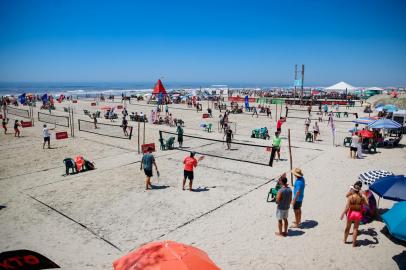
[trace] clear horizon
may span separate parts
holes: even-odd
[[[176,2],[160,1],[149,2],[137,1],[121,1],[115,4],[107,1],[75,1],[59,2],[47,0],[35,1],[24,0],[16,1],[4,0],[0,4],[0,82],[32,83],[39,82],[62,83],[90,82],[95,83],[119,83],[154,82],[162,76],[167,83],[217,83],[267,85],[294,85],[294,65],[305,64],[304,86],[328,86],[343,80],[355,86],[406,86],[406,21],[404,15],[406,3],[400,0],[338,1],[244,1],[180,1]]]

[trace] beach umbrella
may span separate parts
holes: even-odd
[[[362,137],[365,138],[374,138],[374,133],[372,131],[366,130],[359,130],[361,131],[357,131],[357,134]]]
[[[363,173],[361,173],[358,178],[361,182],[369,186],[379,179],[384,177],[394,175],[392,172],[390,172],[383,170],[373,170]]]
[[[377,120],[369,124],[368,123],[368,127],[376,129],[394,129],[401,128],[401,125],[397,122],[390,119],[383,118],[378,120]]]
[[[115,270],[181,270],[221,270],[211,260],[205,252],[195,247],[171,241],[165,241],[161,242],[155,242],[149,243],[113,262],[113,266]]]
[[[395,105],[389,104],[384,106],[383,105],[383,110],[387,111],[388,112],[393,112],[398,110],[398,109]]]
[[[399,202],[393,205],[393,207],[388,211],[382,215],[382,218],[386,225],[391,235],[396,238],[401,240],[406,241],[406,201],[404,202]]]
[[[403,175],[400,175],[396,176],[387,176],[380,179],[370,186],[370,189],[380,196],[386,199],[398,201],[405,201],[406,199],[406,177]]]
[[[351,121],[358,124],[363,124],[367,125],[377,120],[379,118],[375,117],[363,117],[361,118],[356,118],[358,119]]]

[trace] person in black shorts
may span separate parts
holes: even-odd
[[[233,137],[233,133],[230,127],[231,126],[227,126],[227,128],[224,135],[226,138],[227,149],[225,150],[230,150],[231,148],[231,142]]]
[[[15,136],[16,137],[20,137],[20,133],[19,129],[20,123],[19,125],[18,120],[15,120],[14,126]]]
[[[122,125],[121,125],[123,129],[124,134],[125,136],[129,136],[128,133],[127,129],[128,127],[128,120],[127,122],[125,115],[122,120]]]

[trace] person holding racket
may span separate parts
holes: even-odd
[[[195,157],[196,152],[192,152],[191,151],[190,156],[186,157],[183,162],[184,164],[184,175],[182,189],[185,190],[185,187],[186,179],[189,179],[189,190],[192,191],[192,187],[193,183],[194,175],[193,171],[196,166],[197,168],[198,161],[200,161],[204,159],[204,156],[199,157],[198,160]]]

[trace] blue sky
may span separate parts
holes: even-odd
[[[250,83],[254,85],[293,84],[294,64],[306,64],[305,85],[327,85],[343,80],[355,85],[372,86],[406,85],[406,1],[399,0],[337,1],[332,0],[292,1],[287,0],[247,1],[95,1],[47,1],[1,0],[0,5],[0,81],[57,82],[120,82],[153,81],[162,76],[169,82],[207,82]]]

